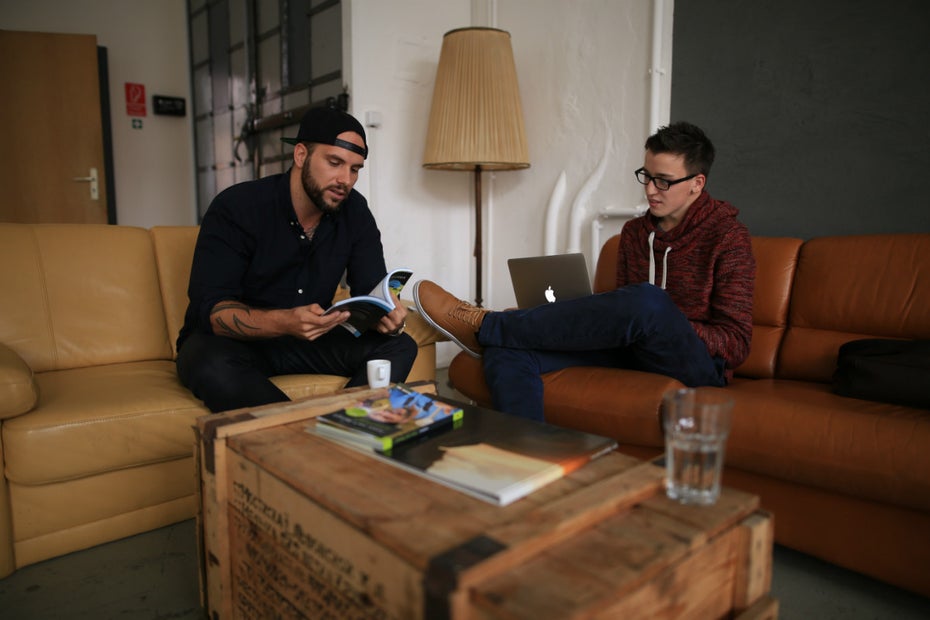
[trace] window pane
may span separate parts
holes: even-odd
[[[263,100],[276,95],[281,91],[281,76],[280,72],[281,66],[280,36],[274,35],[260,42],[258,49],[259,53],[258,63],[259,65],[259,74],[262,86],[265,90]]]
[[[247,105],[250,100],[249,91],[250,87],[246,53],[245,47],[237,49],[230,54],[230,60],[232,100],[232,104],[234,108],[238,108]]]
[[[194,115],[197,116],[204,114],[210,111],[212,107],[212,87],[209,68],[209,65],[205,65],[194,71]]]
[[[191,46],[192,60],[193,64],[197,65],[209,58],[208,15],[205,10],[191,18],[190,25]]]
[[[214,116],[214,160],[218,168],[219,167],[231,165],[234,159],[232,151],[233,140],[232,135],[232,114],[228,111]]]
[[[310,54],[312,77],[317,78],[328,73],[341,70],[342,64],[341,17],[341,10],[339,5],[335,5],[313,16],[310,33]]]
[[[279,26],[280,20],[279,12],[280,0],[257,0],[257,10],[258,16],[257,33],[260,36]]]
[[[228,4],[226,0],[222,0],[209,6],[210,56],[210,62],[212,85],[213,111],[221,111],[228,110],[230,102],[229,73],[229,25]]]
[[[246,0],[229,0],[229,41],[231,46],[235,46],[245,44],[247,40],[247,4]]]

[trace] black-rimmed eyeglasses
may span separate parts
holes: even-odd
[[[694,174],[674,180],[670,180],[663,178],[650,176],[645,170],[645,168],[640,168],[633,172],[638,182],[645,186],[652,182],[653,182],[657,190],[662,191],[668,190],[671,186],[691,179],[699,175],[698,173]]]

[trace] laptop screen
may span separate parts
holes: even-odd
[[[580,253],[516,258],[509,259],[508,263],[513,287],[518,307],[524,309],[547,303],[575,298],[592,294],[591,282],[584,255]]]

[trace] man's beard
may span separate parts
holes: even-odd
[[[326,201],[324,194],[326,188],[322,188],[313,178],[310,173],[309,156],[301,170],[301,179],[303,188],[306,194],[313,204],[324,213],[334,214],[338,212],[341,205],[345,200],[344,199],[334,204]],[[348,190],[346,187],[346,200],[348,197]]]

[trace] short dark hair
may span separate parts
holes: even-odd
[[[684,156],[686,168],[689,174],[701,174],[708,176],[715,157],[715,149],[711,141],[699,127],[684,121],[679,121],[660,128],[656,133],[648,137],[645,143],[645,149],[655,154],[666,153]]]

